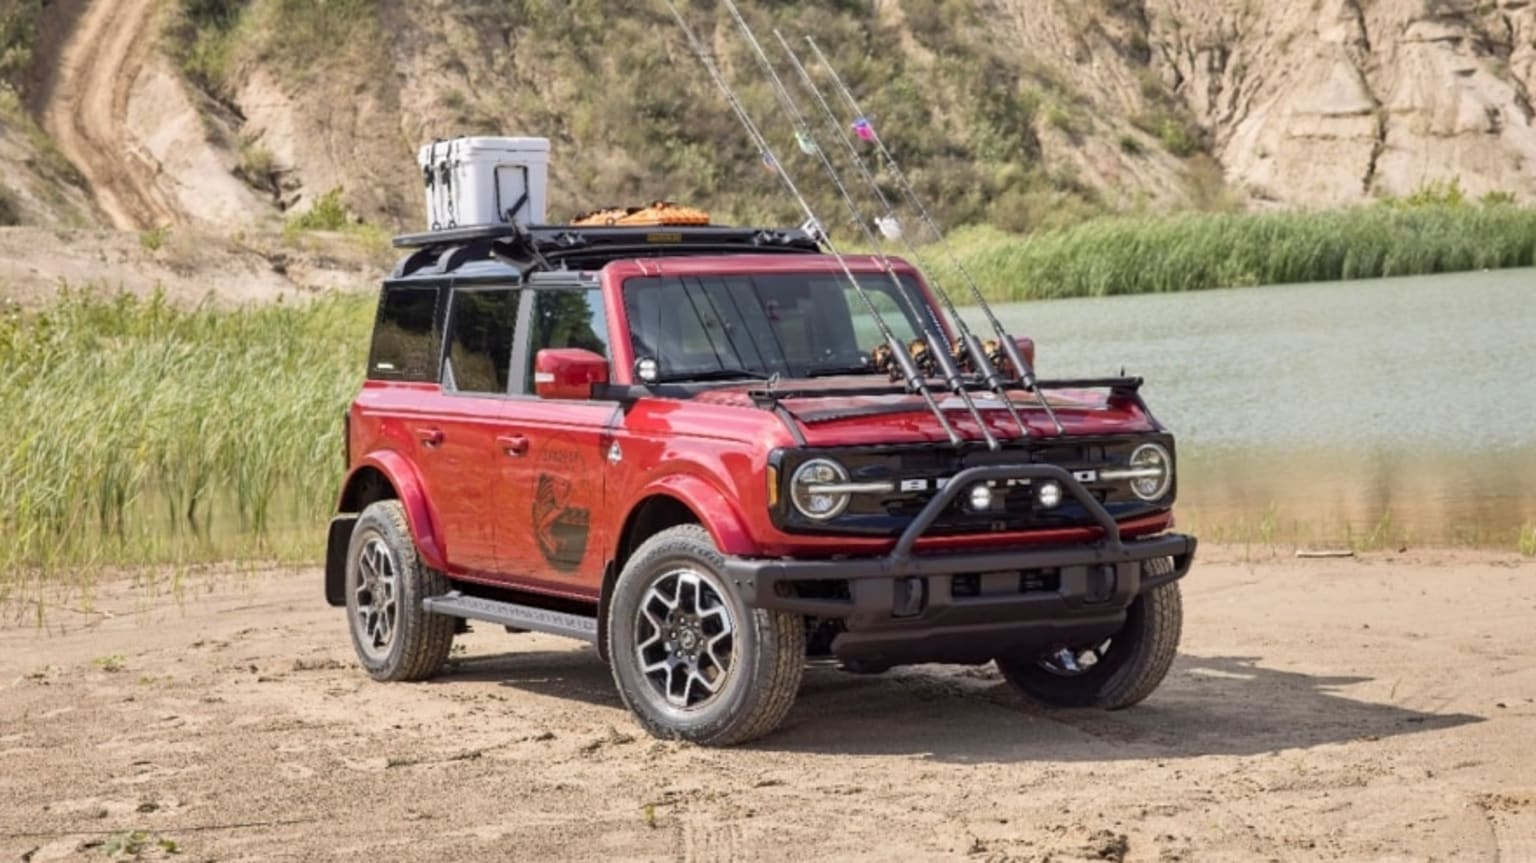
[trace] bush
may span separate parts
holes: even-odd
[[[353,224],[342,198],[343,188],[336,187],[322,195],[317,199],[310,209],[290,218],[287,225],[288,232],[311,231],[343,231]]]

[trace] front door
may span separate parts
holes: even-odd
[[[517,354],[518,373],[514,374],[514,394],[505,417],[507,433],[525,450],[522,456],[504,461],[500,504],[505,514],[498,539],[500,567],[510,578],[537,590],[590,596],[600,588],[603,550],[610,540],[599,528],[610,520],[600,517],[604,499],[604,476],[613,453],[611,428],[621,414],[616,402],[543,401],[533,391],[532,363],[539,350],[553,348],[583,348],[606,356],[608,339],[601,292],[593,282],[572,279],[543,284],[532,290],[523,329],[528,335],[528,346]]]

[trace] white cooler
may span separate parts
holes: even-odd
[[[437,142],[421,148],[419,159],[426,190],[428,230],[434,230],[501,224],[541,224],[545,222],[550,142],[544,138],[469,137]]]

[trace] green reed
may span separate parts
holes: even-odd
[[[1497,204],[1378,205],[1333,211],[1125,216],[1097,219],[1067,229],[1026,236],[1011,235],[988,227],[958,231],[953,239],[958,256],[989,298],[1002,301],[1185,291],[1228,287],[1412,275],[1536,265],[1536,208]],[[934,278],[956,285],[954,268],[938,249],[922,249]]]
[[[0,600],[23,575],[57,567],[177,559],[194,552],[216,526],[253,538],[248,550],[277,557],[319,557],[319,549],[272,547],[274,507],[282,506],[284,519],[318,525],[329,511],[342,467],[341,414],[360,384],[374,299],[364,296],[332,296],[297,305],[281,303],[241,309],[175,308],[161,299],[67,291],[56,303],[39,312],[7,311],[0,324],[0,507]]]

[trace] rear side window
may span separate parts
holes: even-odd
[[[444,377],[445,383],[460,392],[504,394],[508,392],[511,357],[520,291],[509,287],[483,290],[456,290],[452,298],[448,324],[448,370]]]
[[[412,381],[436,381],[438,377],[439,336],[437,324],[440,290],[435,287],[385,287],[381,298],[373,336],[367,376],[372,379]]]

